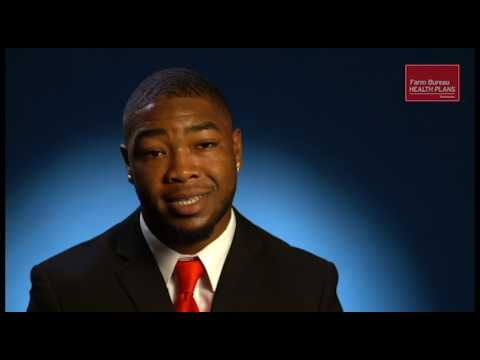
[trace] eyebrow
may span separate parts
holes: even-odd
[[[215,123],[211,121],[209,121],[202,123],[193,125],[187,128],[185,132],[188,133],[197,132],[205,130],[214,130],[218,132],[221,132],[221,130],[219,126]]]
[[[214,130],[220,133],[221,131],[220,127],[215,123],[211,121],[206,122],[192,125],[186,128],[185,131],[186,134],[199,132],[206,130]],[[146,137],[165,136],[167,135],[167,131],[163,128],[154,128],[150,129],[144,129],[139,131],[136,136],[136,141],[138,141],[142,138]]]

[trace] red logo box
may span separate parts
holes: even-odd
[[[423,64],[407,64],[405,67],[405,102],[460,102],[460,64],[433,64],[429,65]]]

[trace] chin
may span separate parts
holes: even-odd
[[[196,216],[180,218],[177,217],[173,218],[171,224],[175,230],[176,235],[185,237],[192,242],[205,239],[211,236],[215,228],[230,207],[228,204],[219,209],[208,211],[208,214],[200,214]]]
[[[190,216],[182,216],[168,215],[167,220],[171,225],[180,228],[184,229],[188,232],[193,232],[198,231],[206,227],[214,226],[219,220],[215,214],[208,212],[210,213],[200,213],[196,215]]]
[[[170,228],[174,235],[178,239],[182,239],[182,242],[192,244],[210,237],[214,230],[216,223],[214,222],[200,222],[196,224],[192,223],[189,224],[184,221],[176,221],[170,224]]]

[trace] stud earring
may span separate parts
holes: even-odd
[[[238,162],[236,165],[237,172],[239,172],[240,168],[240,164]]]
[[[128,177],[128,181],[131,183],[133,183],[132,176],[129,172],[127,176]]]

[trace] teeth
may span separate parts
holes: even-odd
[[[192,198],[176,201],[174,203],[181,206],[191,205],[199,201],[204,195],[196,195],[198,196],[190,197]]]

